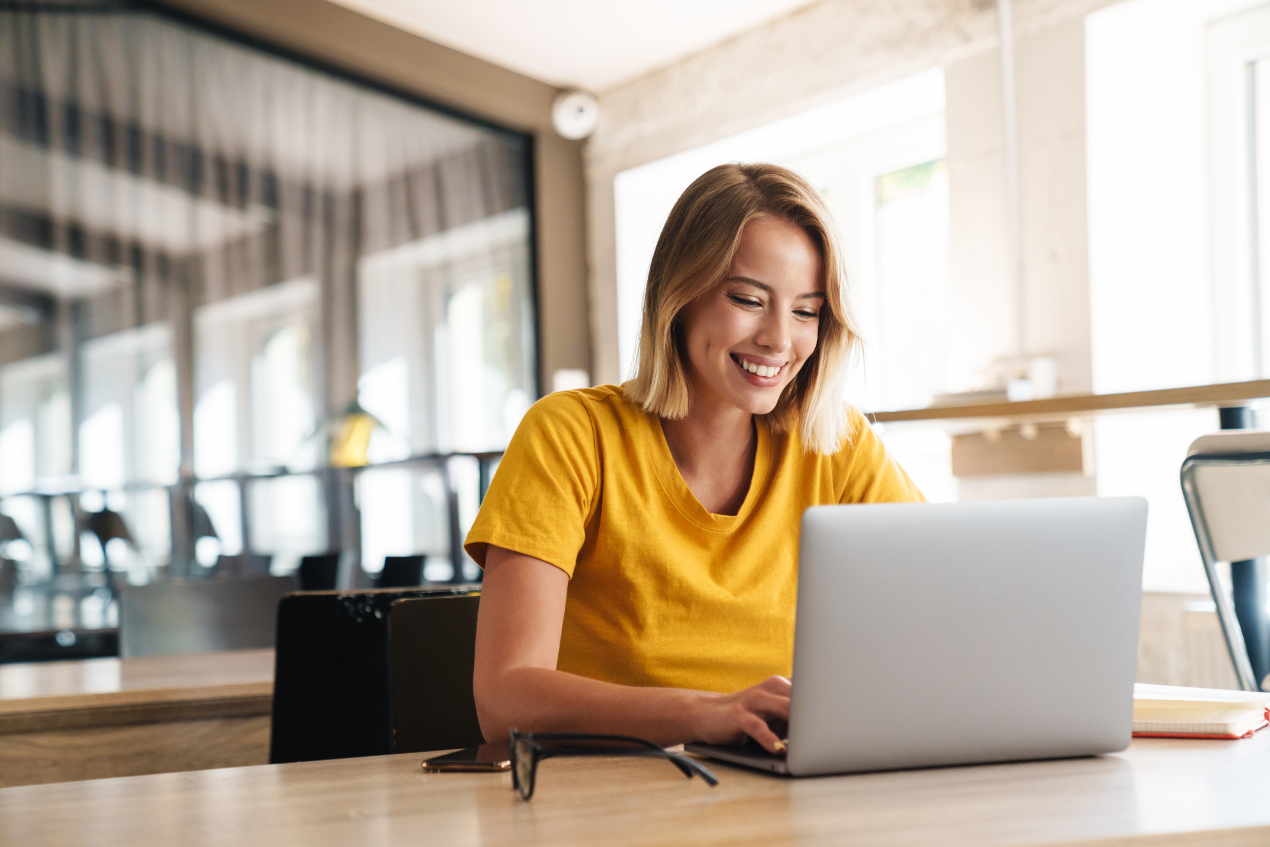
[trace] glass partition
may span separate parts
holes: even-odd
[[[392,551],[427,554],[429,580],[472,577],[455,558],[459,490],[480,489],[465,470],[458,488],[446,460],[451,451],[497,452],[537,393],[529,137],[288,59],[143,6],[86,1],[73,4],[28,4],[0,9],[0,285],[0,516],[0,597],[0,628],[110,626],[117,588],[128,581],[224,575],[226,563],[268,560],[273,573],[292,573],[304,555],[333,552],[374,571]],[[373,462],[410,461],[354,488],[357,471],[331,468],[331,445],[349,416],[364,410],[374,416],[367,457]],[[397,502],[392,480],[405,473],[407,496]]]

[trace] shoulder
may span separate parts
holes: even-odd
[[[881,442],[865,415],[853,405],[845,404],[844,414],[846,419],[846,426],[837,450],[833,455],[837,459],[850,459],[862,454],[881,448]]]
[[[551,392],[533,404],[522,420],[520,427],[545,428],[583,426],[592,429],[604,419],[643,412],[627,399],[619,386],[604,385],[592,388]]]
[[[844,402],[840,410],[835,415],[839,434],[836,448],[831,451],[818,451],[812,448],[804,437],[801,419],[797,412],[791,412],[786,422],[779,429],[779,437],[783,443],[783,449],[792,454],[797,454],[805,462],[821,465],[849,464],[862,454],[867,454],[881,445],[865,415],[853,406]]]
[[[518,443],[539,444],[550,442],[562,446],[567,443],[576,449],[600,450],[602,444],[614,439],[624,439],[647,428],[639,425],[649,415],[627,397],[620,386],[603,385],[592,388],[552,392],[534,403],[521,420],[512,439],[513,449]]]
[[[866,417],[857,408],[849,407],[850,426],[847,435],[832,459],[835,466],[835,481],[841,488],[838,495],[839,502],[903,502],[920,501],[924,499],[920,491],[888,450]]]
[[[836,451],[824,458],[837,468],[848,473],[874,468],[888,460],[887,451],[882,441],[864,414],[853,406],[848,405],[845,412],[847,424]]]

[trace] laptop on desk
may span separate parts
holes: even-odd
[[[1123,750],[1130,742],[1147,506],[1142,498],[1066,498],[944,504],[888,504],[813,507],[803,517],[788,750],[774,757],[752,743],[745,748],[688,743],[687,752],[794,776],[1091,755]]]

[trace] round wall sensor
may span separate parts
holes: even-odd
[[[552,111],[553,124],[558,134],[567,139],[574,140],[586,138],[595,130],[599,119],[599,108],[597,100],[591,94],[581,91],[561,92],[554,100]]]

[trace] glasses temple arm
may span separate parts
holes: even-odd
[[[627,756],[658,757],[667,759],[681,771],[686,777],[699,776],[710,786],[718,785],[718,779],[712,772],[694,760],[680,754],[670,752],[653,746],[653,749],[641,750],[604,749],[591,747],[577,748],[560,747],[552,748],[539,748],[538,753],[538,760],[564,755],[569,756]]]

